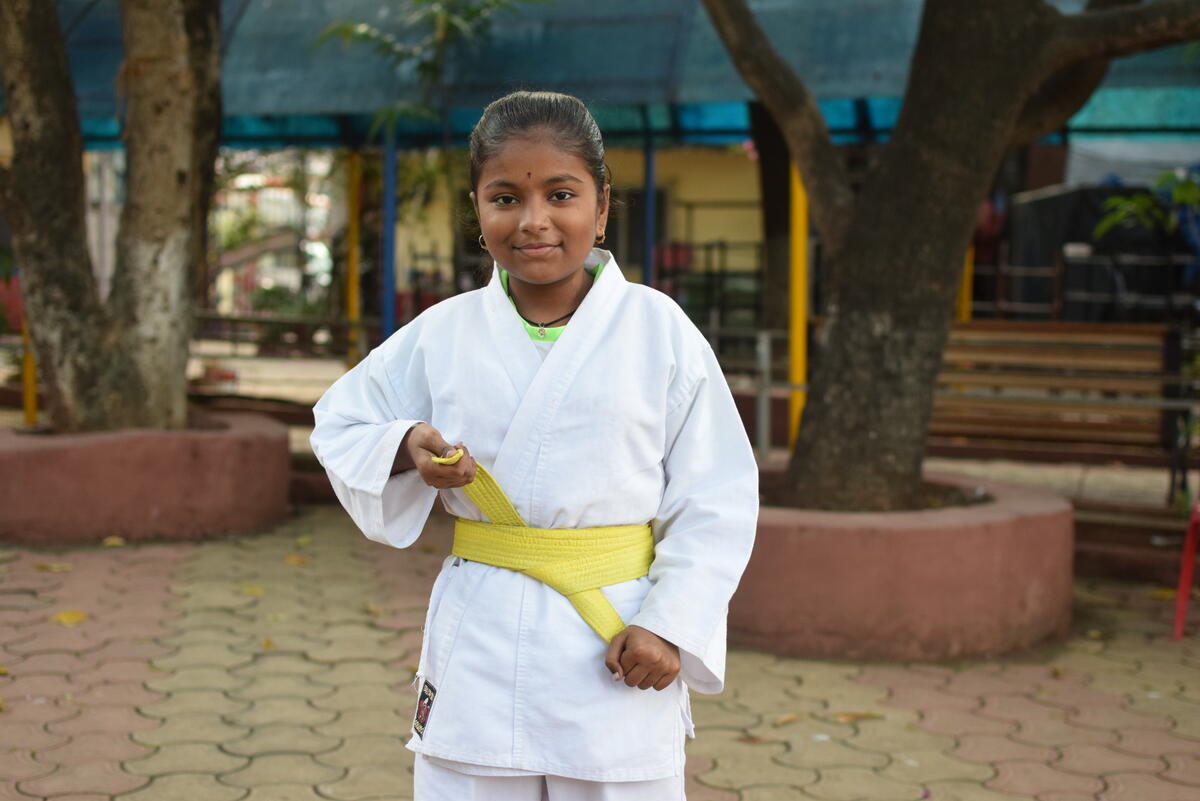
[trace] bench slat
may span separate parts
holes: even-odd
[[[1118,393],[1141,394],[1157,396],[1162,392],[1163,383],[1160,379],[1105,376],[1067,376],[1055,374],[1006,371],[982,371],[968,372],[961,370],[944,370],[938,377],[938,383],[944,385],[982,386],[1041,389],[1071,389]]]
[[[1129,430],[1111,426],[1073,426],[1063,421],[1053,425],[1022,425],[1016,420],[997,420],[962,418],[933,418],[929,433],[942,436],[983,437],[994,439],[1089,442],[1153,446],[1160,443],[1158,430],[1150,431]]]
[[[950,345],[944,353],[943,363],[947,365],[1006,365],[1056,367],[1067,370],[1088,368],[1112,371],[1127,370],[1155,372],[1161,369],[1162,355],[1157,350],[1104,350],[1064,347],[1026,348],[1017,349],[1005,346],[975,345],[968,346]]]
[[[1159,421],[1162,411],[1154,407],[1124,406],[1114,403],[1091,402],[1083,399],[1076,401],[1046,401],[1030,398],[992,398],[991,397],[961,396],[936,396],[934,406],[935,414],[948,410],[987,410],[1002,414],[1027,416],[1056,419],[1071,415],[1089,415],[1098,420],[1128,419],[1152,421]]]

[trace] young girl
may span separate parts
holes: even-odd
[[[600,132],[584,105],[572,96],[519,91],[489,104],[470,137],[471,194],[486,247],[496,264],[489,286],[442,301],[402,328],[332,386],[316,406],[312,444],[345,508],[369,538],[402,549],[416,540],[437,496],[457,519],[454,549],[433,586],[417,678],[420,695],[411,740],[416,801],[673,801],[683,798],[684,736],[693,736],[687,688],[714,694],[723,688],[726,607],[749,556],[757,518],[757,467],[727,385],[706,341],[672,300],[648,287],[628,283],[602,243],[611,199]]]

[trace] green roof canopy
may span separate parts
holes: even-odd
[[[744,102],[753,97],[734,69],[698,0],[548,0],[499,12],[488,35],[451,53],[448,71],[453,138],[465,137],[485,102],[515,88],[544,88],[572,92],[590,103],[610,140],[643,136],[646,106],[652,130],[663,141],[726,142],[745,138],[750,127]],[[403,2],[385,0],[222,0],[225,143],[236,146],[320,145],[362,142],[375,112],[398,100],[416,100],[418,83],[411,70],[395,70],[367,46],[313,45],[321,31],[333,21],[366,22],[393,33],[401,40],[419,35],[402,27]],[[760,23],[820,100],[831,130],[844,142],[885,135],[896,119],[919,24],[921,0],[750,0]],[[1200,56],[1195,47],[1172,47],[1116,61],[1104,85],[1068,127],[1073,133],[1125,137],[1169,134],[1200,139]],[[58,0],[88,145],[95,148],[119,143],[119,102],[113,86],[122,55],[118,0]],[[440,131],[412,122],[401,134],[401,143],[439,142]],[[1084,0],[1052,0],[1065,13],[1080,11]]]

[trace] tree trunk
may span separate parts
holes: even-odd
[[[14,155],[11,168],[0,173],[0,197],[9,226],[40,378],[47,394],[50,423],[60,432],[131,426],[138,422],[136,411],[146,390],[135,366],[125,318],[129,310],[118,295],[107,308],[99,299],[87,245],[81,133],[63,39],[54,4],[36,0],[6,0],[0,4],[0,41],[7,108],[12,127]]]
[[[761,103],[750,103],[750,121],[757,154],[763,224],[763,257],[762,328],[787,330],[790,311],[790,298],[788,290],[790,279],[791,162],[785,139],[767,110]]]
[[[215,188],[215,163],[218,155],[223,116],[220,77],[220,47],[219,0],[184,0],[185,25],[189,44],[189,61],[197,95],[195,119],[192,126],[195,137],[193,147],[195,176],[192,212],[193,252],[189,262],[191,269],[190,283],[196,302],[206,306],[210,287],[208,219],[211,201]]]
[[[51,425],[58,431],[105,430],[132,427],[179,428],[186,424],[186,366],[192,314],[192,291],[201,257],[220,116],[218,0],[123,0],[122,11],[126,60],[120,73],[126,113],[127,183],[111,290],[106,301],[99,298],[87,247],[81,134],[56,4],[27,0],[0,2],[0,35],[7,102],[14,133],[14,166],[0,174],[0,197],[11,226],[41,381],[46,388]]]
[[[125,59],[120,76],[126,101],[127,191],[117,243],[117,259],[113,290],[129,298],[134,341],[134,360],[143,379],[142,425],[159,428],[179,428],[187,424],[186,368],[192,321],[194,261],[200,250],[195,209],[202,188],[207,186],[197,162],[195,127],[199,118],[200,98],[195,74],[207,74],[210,68],[206,62],[193,71],[192,49],[201,50],[199,43],[189,41],[184,0],[123,0],[121,5]]]
[[[1040,48],[1053,23],[1039,2],[1022,3],[1024,10],[964,7],[950,0],[928,0],[904,104],[894,135],[876,168],[867,175],[844,240],[827,249],[826,301],[814,348],[814,373],[789,476],[795,503],[812,508],[893,510],[916,507],[936,375],[950,326],[959,277],[978,205],[1004,154],[1015,121],[1038,82]]]

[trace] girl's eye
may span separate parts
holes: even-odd
[[[551,199],[558,201],[565,201],[575,197],[574,193],[567,190],[558,190],[551,194]]]
[[[516,200],[515,196],[509,195],[501,195],[492,199],[492,204],[499,206],[505,206],[514,204]]]

